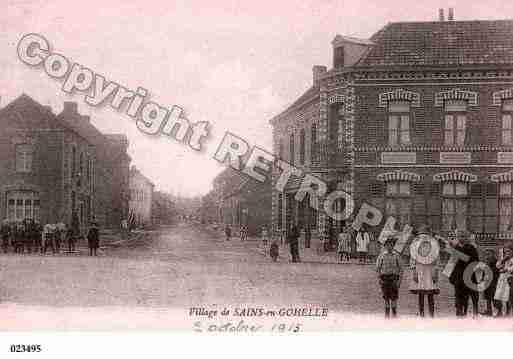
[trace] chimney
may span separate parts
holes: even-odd
[[[441,22],[445,21],[444,13],[444,9],[443,8],[439,8],[439,21]]]
[[[327,73],[327,68],[326,66],[316,65],[312,67],[313,81],[314,86],[319,84],[320,77],[324,74]]]
[[[66,101],[65,100],[64,105],[63,113],[69,115],[73,116],[78,114],[77,102],[76,104],[76,102]]]
[[[453,8],[449,8],[448,21],[453,21],[454,19],[454,10]]]

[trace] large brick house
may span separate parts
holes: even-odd
[[[43,223],[71,222],[72,212],[77,213],[83,233],[94,216],[102,227],[119,227],[122,216],[128,215],[128,168],[130,159],[126,153],[127,143],[120,145],[118,136],[114,139],[110,139],[102,134],[91,124],[88,116],[81,116],[76,110],[76,104],[65,103],[64,111],[56,116],[49,107],[43,106],[26,95],[22,95],[0,110],[0,218],[16,221],[26,218],[33,218]],[[126,199],[126,209],[120,200],[116,201],[121,196]]]
[[[79,133],[71,129],[62,121],[58,120],[49,107],[42,106],[26,95],[22,95],[0,110],[0,218],[15,221],[32,218],[42,223],[70,223],[73,210],[78,214],[82,225],[90,220],[94,188],[92,174],[95,161],[94,147]]]
[[[333,68],[329,70],[323,66],[313,66],[313,85],[293,105],[272,119],[274,153],[310,173],[314,173],[327,182],[330,190],[340,188],[350,192],[356,201],[356,208],[364,201],[378,208],[386,215],[393,215],[398,221],[398,228],[405,224],[416,226],[427,222],[435,231],[446,232],[456,228],[465,228],[483,236],[502,236],[509,232],[513,217],[513,20],[481,21],[454,21],[450,15],[449,21],[389,23],[369,39],[358,39],[337,35],[333,41]],[[334,222],[323,214],[293,200],[299,182],[293,179],[288,184],[284,193],[273,192],[273,229],[280,230],[288,228],[292,222],[320,229],[341,227],[342,222]]]

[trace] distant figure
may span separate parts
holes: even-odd
[[[90,228],[87,236],[89,249],[90,253],[90,256],[97,256],[97,250],[99,247],[99,229],[97,224],[93,221]]]
[[[340,257],[339,258],[341,262],[344,261],[349,261],[350,257],[350,235],[347,227],[343,227],[338,237],[338,246],[337,251]]]
[[[240,227],[240,239],[241,241],[245,241],[247,238],[247,227],[243,225],[241,226]]]
[[[370,242],[370,236],[368,232],[363,229],[363,226],[358,232],[356,238],[356,242],[358,257],[360,263],[364,263],[367,261],[368,247],[368,246]]]
[[[264,246],[266,246],[268,242],[268,231],[266,226],[264,225],[262,228],[261,234],[262,238],[262,242]]]
[[[299,253],[299,237],[300,235],[298,227],[294,224],[291,228],[287,239],[289,243],[290,249],[291,259],[293,263],[300,262]]]
[[[276,239],[274,240],[273,240],[270,246],[270,255],[273,261],[276,262],[279,256],[279,247],[278,240]]]
[[[2,225],[0,229],[0,233],[2,242],[2,248],[4,253],[8,253],[9,242],[9,238],[11,230],[9,223],[7,219],[5,219],[2,223]]]
[[[231,229],[229,225],[226,225],[225,227],[225,231],[226,241],[229,241],[231,236]]]
[[[44,243],[43,247],[43,252],[45,255],[47,251],[50,246],[54,255],[55,253],[54,231],[55,230],[52,224],[46,224],[44,227],[43,232],[42,234]]]
[[[68,246],[68,252],[70,253],[74,253],[75,251],[75,240],[73,230],[70,225],[66,232],[66,238]]]

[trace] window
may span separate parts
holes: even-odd
[[[305,161],[305,130],[303,129],[301,129],[300,134],[300,164],[303,165],[304,165]]]
[[[504,232],[510,230],[513,224],[512,218],[513,216],[513,201],[512,182],[503,182],[499,184],[499,231]]]
[[[84,155],[83,152],[81,152],[79,158],[79,174],[81,177],[84,173],[83,168],[84,162],[83,164],[84,159]]]
[[[447,146],[458,146],[462,147],[465,143],[466,127],[467,118],[466,111],[466,101],[448,101],[445,105],[444,133],[444,144]]]
[[[412,200],[410,182],[402,181],[391,181],[386,183],[385,208],[387,216],[392,216],[398,221],[400,228],[406,224],[411,224]]]
[[[32,172],[33,148],[30,144],[26,144],[20,144],[16,146],[16,172]]]
[[[513,128],[512,124],[513,108],[513,100],[507,100],[503,102],[502,107],[502,144],[508,146],[513,145]]]
[[[292,165],[294,165],[295,153],[295,142],[294,135],[293,132],[290,136],[289,153],[289,163]]]
[[[317,137],[317,129],[316,124],[312,124],[311,129],[311,161],[312,163],[317,161],[318,148]]]
[[[395,101],[389,103],[389,107],[388,128],[388,137],[390,146],[394,146],[410,144],[410,107],[409,102],[403,102]]]
[[[283,144],[281,140],[280,139],[278,151],[278,156],[281,161],[283,158]]]
[[[74,145],[72,148],[72,161],[71,159],[72,164],[71,169],[71,173],[72,177],[75,177],[76,173],[76,148]]]
[[[337,130],[337,150],[342,151],[344,147],[344,141],[345,125],[345,121],[344,117],[345,111],[344,105],[340,105],[338,109]]]
[[[7,193],[7,216],[9,221],[21,221],[25,219],[33,219],[40,222],[40,202],[38,193],[31,191],[11,191]]]
[[[455,229],[467,229],[468,195],[468,183],[456,181],[443,182],[442,189],[442,230],[447,231],[451,231]]]

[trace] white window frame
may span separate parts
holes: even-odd
[[[410,102],[406,101],[390,101],[388,104],[388,126],[387,124],[388,142],[389,146],[399,146],[411,144],[411,136],[410,132],[411,124],[411,109]]]

